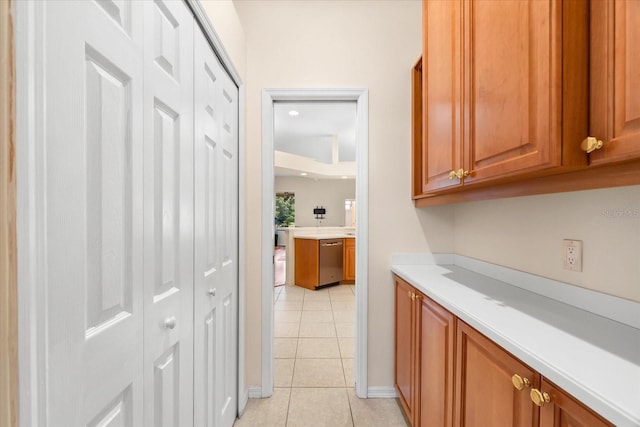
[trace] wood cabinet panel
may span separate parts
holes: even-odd
[[[423,141],[422,118],[423,111],[422,104],[423,91],[422,90],[422,55],[412,69],[412,96],[411,101],[412,105],[411,112],[412,134],[412,194],[412,198],[416,198],[421,196],[423,192],[422,187],[422,177]]]
[[[310,289],[315,289],[318,284],[319,270],[319,240],[309,239],[301,239],[295,238],[295,248],[294,252],[295,258],[295,270],[294,279],[296,285]]]
[[[485,336],[468,325],[405,281],[394,275],[395,288],[395,384],[404,410],[412,426],[501,427],[604,427],[613,425],[553,384]],[[549,395],[549,401],[540,408],[533,403],[532,394],[533,389]],[[521,376],[521,391],[514,386],[514,374]]]
[[[489,0],[485,1],[471,1],[466,4],[468,29],[465,57],[467,86],[465,92],[469,98],[465,101],[466,159],[464,169],[472,172],[465,184],[515,173],[560,165],[560,148],[562,143],[560,129],[562,66],[562,2],[533,0],[512,2]]]
[[[462,52],[461,47],[463,33],[462,18],[463,0],[441,1],[433,1],[423,0],[423,57],[422,61],[423,117],[422,130],[423,134],[421,178],[423,194],[439,189],[458,186],[462,183],[458,180],[452,180],[449,175],[451,171],[460,167],[462,163],[462,123],[461,119],[462,109]]]
[[[455,423],[456,427],[490,427],[533,427],[538,425],[538,410],[531,400],[527,389],[519,391],[512,385],[511,378],[515,374],[528,378],[534,388],[540,383],[540,376],[535,372],[478,332],[458,319],[457,326],[456,386]]]
[[[591,75],[590,86],[591,93],[590,114],[590,134],[604,141],[602,149],[590,153],[590,162],[595,165],[605,163],[640,158],[640,97],[637,92],[640,87],[640,0],[600,0],[591,2],[591,42],[590,71]]]
[[[498,0],[455,0],[446,2],[423,0],[423,52],[421,68],[414,67],[414,91],[422,89],[422,106],[414,105],[414,113],[422,107],[422,124],[414,124],[412,196],[418,207],[460,201],[502,197],[503,191],[490,191],[506,184],[522,183],[521,195],[556,192],[556,185],[563,182],[561,175],[587,169],[588,159],[579,146],[588,133],[589,1],[525,0],[514,2]],[[415,75],[422,72],[421,85],[415,84]],[[418,131],[422,131],[422,141],[419,145],[415,139]],[[543,178],[557,176],[550,185]],[[608,181],[598,181],[600,187],[610,185]],[[612,185],[625,185],[620,180]]]
[[[416,395],[415,390],[416,373],[415,364],[415,314],[414,305],[411,295],[413,288],[403,280],[395,277],[395,346],[394,350],[395,356],[395,386],[405,413],[414,426],[415,415],[414,408]]]
[[[344,238],[344,244],[343,277],[344,281],[349,282],[355,281],[355,273],[356,275],[355,266],[356,259],[355,252],[355,238]]]
[[[420,421],[417,425],[426,427],[431,426],[450,427],[453,423],[453,402],[454,372],[455,360],[454,356],[455,338],[455,316],[425,296],[420,294],[420,301],[418,342],[419,352],[419,392],[418,396],[419,410],[417,417]]]
[[[550,403],[544,405],[540,410],[540,427],[612,427],[613,425],[605,420],[577,401],[565,392],[546,380],[542,379],[540,391],[550,394]]]

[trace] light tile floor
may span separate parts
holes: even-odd
[[[354,382],[355,293],[353,285],[342,285],[312,291],[296,286],[281,286],[274,289],[275,296],[274,305],[275,328],[274,349],[274,395],[265,399],[250,399],[243,416],[233,424],[238,427],[249,426],[280,427],[349,426],[384,427],[407,426],[397,399],[360,399],[355,395]]]

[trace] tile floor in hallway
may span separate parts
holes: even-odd
[[[397,399],[360,399],[355,395],[354,382],[355,298],[353,285],[340,285],[312,291],[296,286],[281,286],[274,289],[274,310],[275,326],[274,395],[265,399],[250,399],[243,415],[233,426],[239,427],[248,426],[283,427],[346,426],[379,427],[407,426]]]

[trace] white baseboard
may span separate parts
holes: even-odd
[[[259,398],[263,398],[262,391],[262,387],[260,386],[249,386],[247,395],[249,399]]]
[[[384,386],[382,387],[368,387],[367,398],[394,398],[398,397],[395,388],[392,386]],[[263,398],[262,392],[262,388],[259,386],[250,386],[247,393],[245,395],[244,405],[242,405],[243,411],[248,399]]]
[[[368,387],[368,395],[367,393],[368,398],[394,398],[398,397],[395,388],[392,386],[385,386],[383,387]]]

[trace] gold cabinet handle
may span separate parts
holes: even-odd
[[[469,171],[462,170],[464,169],[460,169],[456,172],[456,176],[458,179],[462,179],[463,177],[467,177],[471,174],[470,173]]]
[[[512,375],[512,383],[515,388],[520,391],[531,386],[530,380],[528,378],[524,377],[524,378],[517,374]]]
[[[543,407],[546,403],[550,403],[551,402],[551,398],[549,394],[545,392],[541,392],[540,390],[534,388],[530,392],[530,397],[534,404],[540,407]]]
[[[412,298],[412,292],[410,291],[408,291],[408,297],[411,298]]]
[[[458,169],[458,172],[456,172],[456,177],[457,175],[458,179],[462,179],[464,176],[465,178],[469,176],[469,171],[467,171],[463,169]]]
[[[416,298],[416,294],[412,292],[411,295],[412,302],[413,300],[414,302]]]
[[[452,170],[449,174],[449,179],[452,180],[454,179],[459,176],[457,175],[456,171]]]
[[[597,138],[589,136],[582,141],[581,145],[581,149],[587,153],[590,153],[594,151],[602,148],[604,144],[602,140],[598,140]]]

